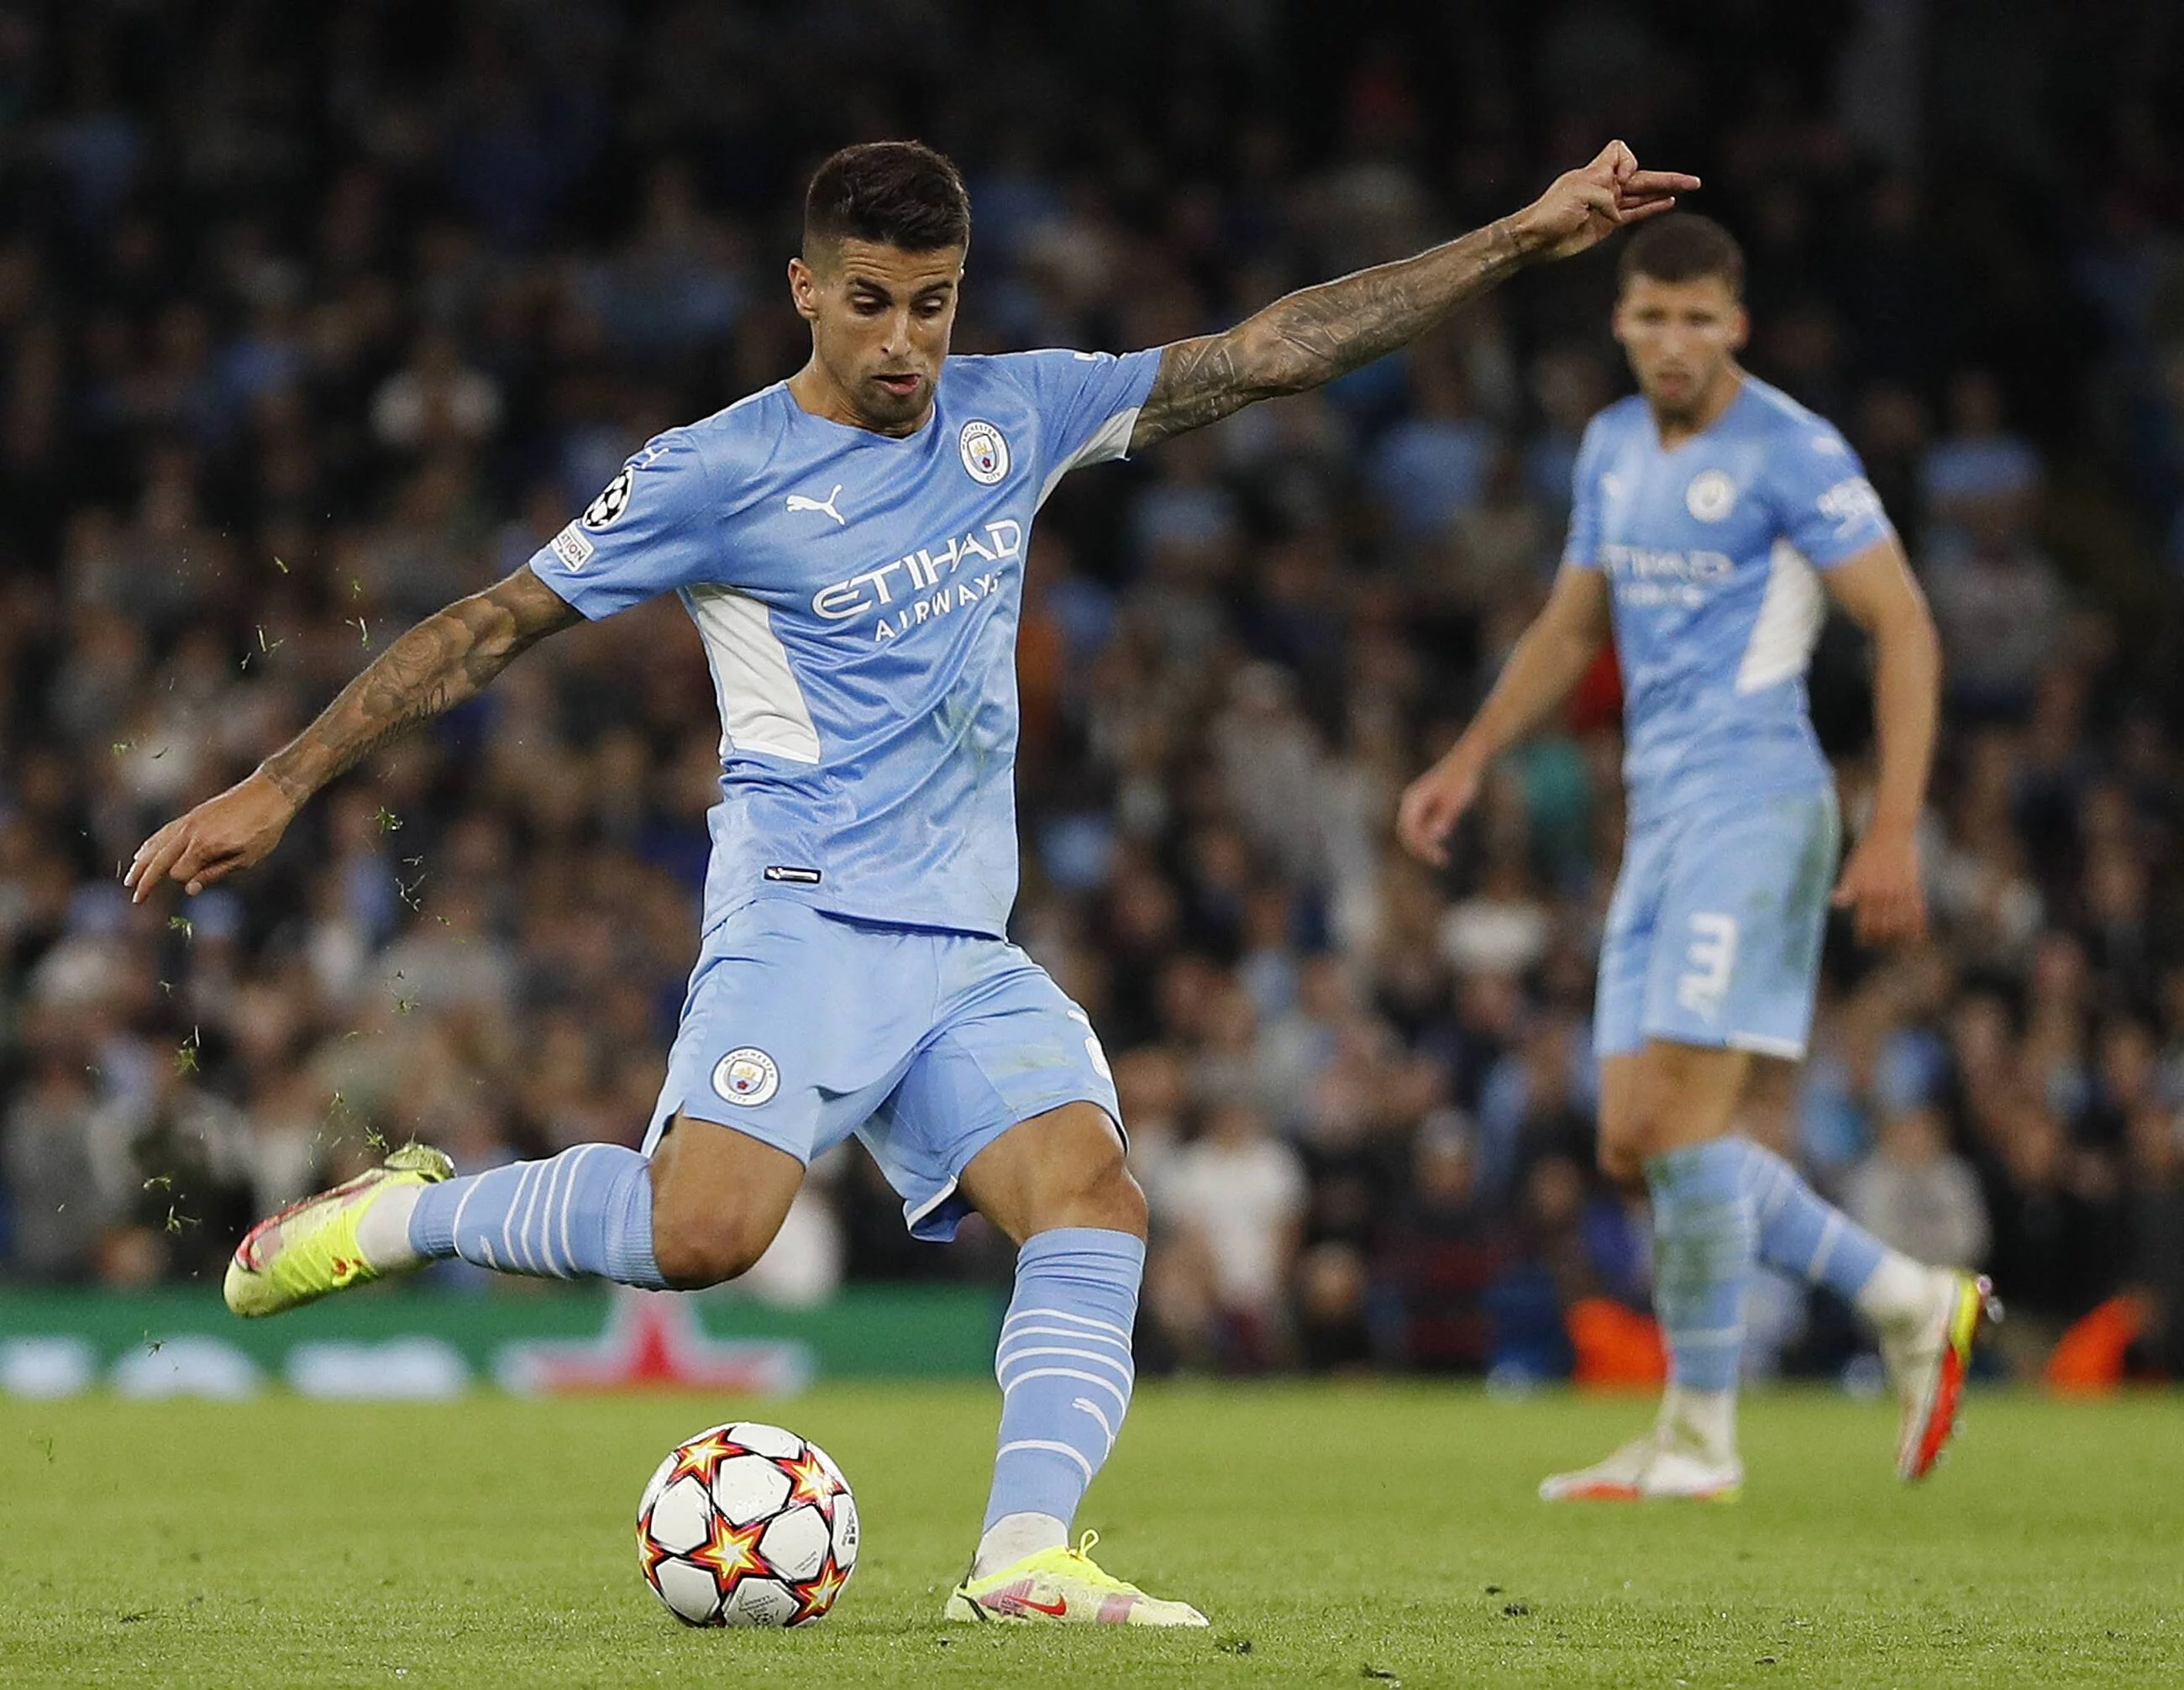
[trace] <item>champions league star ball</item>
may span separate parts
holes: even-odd
[[[676,1618],[694,1626],[788,1627],[814,1623],[829,1610],[853,1571],[858,1553],[859,1525],[855,1503],[840,1470],[822,1449],[792,1431],[758,1422],[733,1422],[709,1429],[678,1446],[659,1466],[644,1489],[638,1512],[637,1539],[642,1571],[652,1590]]]

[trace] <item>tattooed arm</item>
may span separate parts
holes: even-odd
[[[163,878],[180,881],[191,894],[262,859],[276,845],[295,814],[315,792],[393,739],[454,706],[476,695],[521,653],[543,639],[582,619],[576,610],[526,567],[482,592],[459,601],[409,629],[361,672],[310,725],[242,781],[164,827],[140,846],[124,878],[140,903]]]
[[[1677,173],[1640,170],[1628,147],[1615,141],[1586,167],[1562,176],[1530,206],[1487,227],[1407,259],[1376,267],[1284,296],[1226,332],[1165,347],[1154,382],[1133,431],[1130,450],[1217,421],[1255,401],[1310,389],[1407,344],[1526,264],[1583,252],[1616,229],[1672,209],[1677,193],[1697,187],[1697,179]]]

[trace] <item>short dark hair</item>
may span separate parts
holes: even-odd
[[[892,141],[851,145],[835,153],[821,165],[810,182],[805,208],[804,237],[807,258],[814,243],[829,245],[850,238],[920,252],[967,245],[970,225],[970,203],[961,176],[953,163],[938,151],[916,142]]]
[[[1681,282],[1716,276],[1724,281],[1732,296],[1741,298],[1746,270],[1743,252],[1735,238],[1722,225],[1702,215],[1676,211],[1648,222],[1635,232],[1622,251],[1618,269],[1618,284],[1627,286],[1633,277],[1641,276],[1665,282]]]

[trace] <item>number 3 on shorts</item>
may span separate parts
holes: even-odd
[[[1691,969],[1678,979],[1677,997],[1679,1006],[1712,1022],[1719,1015],[1736,960],[1739,931],[1736,919],[1724,913],[1696,912],[1689,918],[1692,937],[1685,955]]]

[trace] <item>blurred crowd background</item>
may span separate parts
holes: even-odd
[[[471,1166],[643,1130],[693,954],[717,729],[697,639],[670,604],[569,633],[523,659],[493,690],[328,791],[261,870],[198,897],[130,906],[116,873],[151,828],[250,769],[410,621],[521,565],[649,436],[794,371],[807,349],[782,281],[808,169],[845,141],[913,134],[951,151],[971,182],[976,229],[957,349],[1136,348],[1223,326],[1285,289],[1407,253],[1513,209],[1611,136],[1708,181],[1702,204],[1748,243],[1753,368],[1846,428],[1908,544],[1947,644],[1948,719],[1925,836],[1934,943],[1881,958],[1833,934],[1811,1062],[1752,1123],[1871,1229],[1921,1257],[1989,1268],[2011,1304],[2009,1364],[2031,1371],[2069,1323],[2105,1306],[2145,1372],[2184,1362],[2184,11],[2112,0],[1481,3],[1380,14],[1270,0],[821,3],[120,0],[0,6],[0,1267],[14,1281],[209,1280],[248,1220],[415,1133]],[[1628,382],[1607,331],[1613,252],[1522,276],[1407,355],[1062,485],[1034,538],[1022,627],[1022,940],[1088,1009],[1111,1051],[1156,1226],[1144,1316],[1149,1366],[1568,1372],[1575,1309],[1646,1306],[1645,1214],[1595,1174],[1590,971],[1621,838],[1613,673],[1500,770],[1446,875],[1407,862],[1390,843],[1393,799],[1462,723],[1541,597],[1559,547],[1579,432]],[[757,1289],[817,1298],[839,1279],[1005,1274],[997,1239],[919,1247],[860,1149],[825,1162]],[[1838,626],[1815,661],[1814,710],[1855,818],[1871,773],[1864,648]],[[1858,1366],[1845,1314],[1770,1286],[1752,1308],[1753,1371]]]

